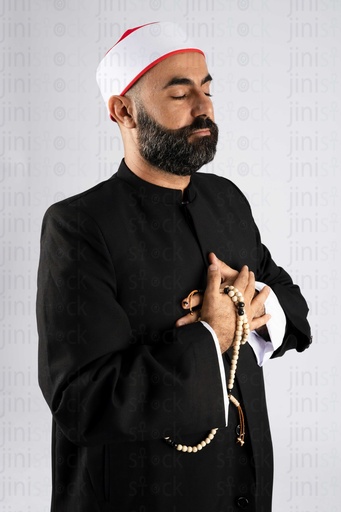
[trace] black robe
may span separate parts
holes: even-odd
[[[242,347],[237,372],[236,396],[241,401],[246,419],[246,441],[243,447],[237,444],[238,415],[234,406],[230,405],[229,426],[225,428],[223,394],[216,350],[211,334],[200,322],[180,328],[174,328],[175,321],[183,315],[181,301],[191,290],[205,287],[208,253],[212,251],[237,271],[246,263],[255,273],[256,279],[269,285],[277,296],[287,318],[287,329],[283,343],[274,355],[281,355],[288,349],[305,350],[310,341],[306,302],[286,272],[275,264],[261,240],[246,199],[234,184],[221,177],[199,173],[193,177],[184,197],[181,192],[156,186],[139,179],[122,163],[118,172],[110,179],[83,193],[53,205],[44,216],[38,279],[39,383],[53,415],[52,460],[53,481],[52,512],[189,512],[223,512],[243,509],[254,512],[269,512],[271,508],[273,461],[262,371],[248,343]],[[210,428],[220,427],[213,441],[198,453],[180,453],[163,441],[166,435],[183,444],[195,444],[205,438]],[[229,353],[223,356],[227,377],[229,372]]]

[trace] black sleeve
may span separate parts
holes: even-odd
[[[298,285],[294,284],[288,273],[282,268],[275,264],[268,249],[261,243],[259,232],[255,227],[259,246],[258,257],[259,265],[256,275],[256,279],[270,286],[276,295],[285,314],[287,323],[285,335],[282,344],[274,353],[272,357],[282,356],[288,349],[295,349],[299,352],[304,351],[311,343],[311,335],[309,323],[307,321],[308,307]]]
[[[195,432],[225,425],[222,387],[215,345],[209,332],[200,322],[174,330],[162,342],[154,345],[132,343],[131,330],[127,316],[116,299],[115,270],[103,236],[95,221],[76,208],[68,208],[64,203],[51,207],[44,217],[41,241],[41,252],[38,275],[37,314],[39,341],[39,384],[55,419],[67,437],[76,444],[89,445],[136,437],[137,427],[142,424],[145,438],[161,437],[181,432]]]

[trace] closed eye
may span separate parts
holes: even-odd
[[[185,99],[188,95],[184,94],[186,95],[176,96],[172,96],[172,99],[177,100],[181,100]],[[212,94],[208,93],[203,93],[208,97],[212,97]]]

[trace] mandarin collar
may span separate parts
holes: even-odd
[[[192,180],[191,180],[183,195],[181,190],[162,187],[143,180],[130,170],[123,159],[116,174],[113,176],[127,182],[130,186],[134,188],[138,196],[155,204],[159,203],[170,204],[187,204],[193,201],[196,196],[196,194]]]

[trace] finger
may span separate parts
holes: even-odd
[[[255,295],[255,276],[253,272],[251,271],[250,270],[248,278],[249,277],[247,285],[244,291],[244,296],[245,300],[250,301],[251,303],[251,301]]]
[[[210,254],[209,252],[208,259],[209,263],[218,266],[218,259],[216,255],[214,254],[216,253],[211,252]]]
[[[231,285],[235,280],[238,276],[238,271],[230,267],[226,264],[223,262],[220,263],[221,267],[220,266],[222,278],[226,281],[227,281],[227,284]]]
[[[264,286],[261,291],[258,292],[257,295],[255,295],[252,301],[252,302],[256,302],[261,301],[264,303],[266,299],[269,295],[271,291],[271,288],[268,286]]]
[[[252,311],[254,312],[254,316],[260,316],[263,314],[264,310],[264,306],[265,302],[269,295],[271,290],[269,286],[265,286],[260,292],[256,294],[251,302]]]
[[[208,268],[207,275],[207,284],[205,294],[213,294],[217,292],[218,291],[219,292],[221,280],[221,274],[219,266],[215,264],[210,264]]]
[[[271,319],[271,315],[269,314],[265,314],[265,315],[253,319],[250,323],[250,331],[258,329],[263,326]]]
[[[182,317],[176,321],[175,325],[176,327],[180,327],[194,323],[199,321],[201,312],[199,309],[198,311],[194,311],[193,314],[190,314],[190,313]]]
[[[223,280],[227,281],[226,285],[231,285],[237,277],[238,275],[238,271],[234,269],[221,260],[212,252],[213,253],[209,253],[208,259],[211,264],[217,265],[220,269]]]
[[[241,270],[233,284],[241,293],[246,294],[244,293],[248,285],[250,277],[250,273],[248,268],[245,264],[245,266],[243,266]]]

